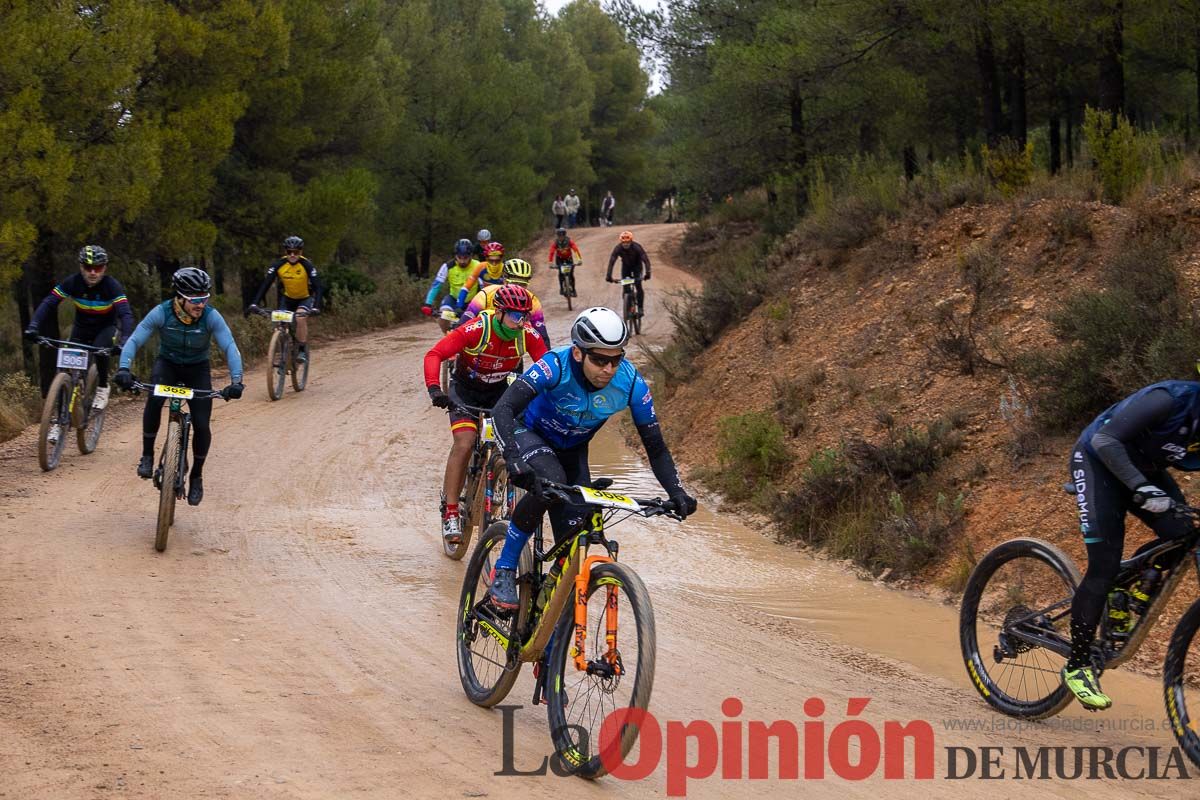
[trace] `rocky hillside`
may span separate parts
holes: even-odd
[[[1085,559],[1072,500],[1060,490],[1073,434],[1037,434],[1021,412],[1029,394],[1008,367],[1022,355],[1056,345],[1049,318],[1073,292],[1098,284],[1102,268],[1146,218],[1175,218],[1186,230],[1200,232],[1200,188],[1171,191],[1132,209],[1093,202],[1053,199],[954,208],[934,218],[901,220],[850,252],[806,252],[798,236],[784,245],[793,262],[760,306],[697,358],[687,378],[663,403],[671,443],[686,464],[711,466],[717,462],[719,420],[755,410],[784,421],[789,464],[779,484],[797,486],[812,453],[856,437],[877,441],[896,428],[953,416],[962,436],[962,444],[939,470],[943,484],[964,495],[965,525],[922,575],[922,587],[952,597],[972,563],[995,543],[1017,536],[1037,536],[1058,544],[1083,566]],[[1185,246],[1179,267],[1190,290],[1200,281],[1200,254]],[[781,384],[799,387],[800,401],[782,416],[778,404]],[[1127,551],[1149,532],[1132,522]]]

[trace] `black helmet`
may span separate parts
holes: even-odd
[[[288,236],[283,242],[283,246],[285,250],[293,249],[298,250],[302,250],[304,246],[304,240],[297,236]]]
[[[462,238],[456,242],[454,251],[455,255],[461,255],[468,256],[474,253],[474,247],[470,240],[465,238]]]
[[[185,297],[192,297],[210,294],[212,284],[210,276],[204,271],[195,267],[184,267],[174,273],[172,280],[172,287],[176,293]]]
[[[558,227],[555,232],[558,238],[566,238],[567,234],[567,229],[562,227]]]
[[[108,255],[104,248],[97,245],[86,245],[79,250],[78,257],[79,264],[94,265],[106,265],[108,262]]]

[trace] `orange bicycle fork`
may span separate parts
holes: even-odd
[[[589,666],[586,652],[588,589],[592,567],[598,563],[609,563],[614,560],[606,554],[586,557],[576,577],[576,600],[574,616],[574,643],[572,654],[577,670],[586,672]],[[604,660],[611,666],[616,674],[620,674],[617,637],[618,623],[618,587],[614,584],[606,584],[605,629],[605,647]]]

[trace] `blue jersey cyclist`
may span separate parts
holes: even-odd
[[[137,351],[156,331],[159,335],[159,353],[153,368],[151,382],[158,384],[182,385],[194,389],[212,389],[209,356],[212,340],[222,348],[229,366],[231,384],[221,391],[226,400],[241,398],[243,369],[241,356],[228,325],[218,311],[210,306],[211,278],[206,272],[194,267],[185,267],[174,274],[172,281],[175,296],[152,309],[139,324],[121,351],[119,369],[113,379],[118,387],[129,390],[135,381],[129,369]],[[211,442],[211,420],[212,398],[188,400],[193,426],[193,461],[190,473],[188,499],[190,505],[198,505],[203,497],[202,471]],[[138,477],[146,479],[152,478],[155,439],[161,422],[161,412],[165,398],[150,395],[144,410],[142,455],[137,470]]]
[[[537,490],[538,478],[566,484],[587,484],[590,480],[588,449],[591,439],[610,417],[629,407],[655,476],[683,517],[695,512],[697,502],[685,492],[659,426],[649,388],[635,366],[624,357],[629,330],[617,312],[596,306],[581,312],[571,328],[572,345],[551,350],[511,385],[492,410],[498,435],[503,444],[505,459],[513,483],[529,490],[514,510],[491,590],[493,604],[508,609],[517,607],[516,570],[520,553],[550,504]],[[582,509],[558,507],[551,514],[556,541],[570,534],[583,519]]]
[[[1192,529],[1189,519],[1167,513],[1175,502],[1184,503],[1184,496],[1167,468],[1189,471],[1200,470],[1200,383],[1188,381],[1166,381],[1146,386],[1103,412],[1082,432],[1072,451],[1070,468],[1088,560],[1087,570],[1073,598],[1071,610],[1071,655],[1062,672],[1065,685],[1089,711],[1109,708],[1112,700],[1104,694],[1092,667],[1090,654],[1093,637],[1122,558],[1127,513],[1132,514],[1152,529],[1159,539],[1181,538]],[[1161,543],[1153,540],[1142,549]]]

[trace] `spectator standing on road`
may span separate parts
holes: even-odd
[[[567,213],[567,209],[562,195],[557,195],[552,205],[552,213],[556,216],[555,229],[563,227],[563,221]]]
[[[601,208],[601,213],[602,223],[606,226],[611,226],[613,222],[613,215],[615,207],[615,199],[610,189],[602,201]]]
[[[578,219],[578,213],[581,205],[580,200],[574,189],[570,189],[565,199],[565,206],[567,214],[567,228],[576,227]]]

